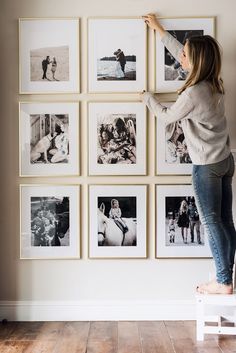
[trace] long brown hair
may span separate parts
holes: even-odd
[[[212,90],[212,93],[219,93],[224,94],[223,80],[220,75],[221,71],[221,49],[217,41],[212,37],[208,35],[202,36],[193,36],[188,38],[186,42],[188,47],[189,58],[191,69],[183,86],[178,92],[180,94],[187,88],[196,84],[202,81],[208,82]]]

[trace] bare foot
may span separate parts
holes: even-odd
[[[230,284],[228,285],[219,283],[215,280],[213,280],[207,283],[203,284],[202,284],[197,287],[197,292],[203,294],[232,294],[233,292],[233,288],[232,284]]]

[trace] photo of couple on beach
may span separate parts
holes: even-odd
[[[136,80],[136,55],[125,55],[123,51],[119,47],[113,54],[112,56],[106,56],[98,59],[97,64],[97,80]]]
[[[89,80],[89,91],[94,92],[139,92],[146,89],[146,57],[147,51],[146,30],[146,26],[141,19],[123,19],[119,18],[115,19],[98,18],[96,19],[89,19],[88,24],[88,58]]]
[[[31,72],[30,70],[31,76],[31,81],[45,81],[43,82],[52,81],[69,81],[69,46],[62,46],[60,47],[45,48],[35,49],[30,51],[31,65],[30,64]]]

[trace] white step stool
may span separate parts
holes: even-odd
[[[215,334],[232,335],[236,335],[236,299],[235,280],[234,282],[234,294],[228,295],[196,294],[196,333],[198,341],[204,341],[204,334]],[[231,326],[223,326],[222,323],[231,323]],[[209,325],[209,323],[216,323],[216,325]]]

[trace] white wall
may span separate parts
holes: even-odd
[[[121,0],[117,1],[109,0],[65,0],[2,0],[1,5],[1,34],[2,38],[0,86],[1,84],[1,95],[1,196],[0,289],[2,315],[20,319],[36,319],[41,310],[36,311],[36,315],[25,316],[19,311],[19,316],[13,315],[20,300],[26,303],[26,308],[44,300],[49,306],[56,301],[60,305],[80,303],[82,305],[87,301],[89,315],[83,317],[80,310],[74,310],[73,319],[120,319],[128,317],[115,314],[120,305],[133,303],[135,315],[130,314],[130,318],[152,318],[152,309],[148,308],[148,302],[156,302],[156,318],[187,318],[180,311],[187,308],[190,319],[194,314],[194,290],[197,284],[208,279],[209,271],[213,271],[212,261],[205,259],[169,259],[159,260],[154,258],[154,239],[155,235],[154,222],[154,183],[190,182],[190,177],[154,177],[154,120],[149,117],[148,168],[148,175],[143,177],[87,177],[86,100],[138,100],[138,95],[93,95],[86,94],[86,18],[90,16],[138,16],[151,12],[158,12],[160,16],[216,16],[217,37],[223,48],[223,76],[227,93],[226,110],[232,143],[232,148],[236,148],[236,72],[235,68],[236,56],[236,31],[235,22],[236,4],[235,0],[228,0],[227,3],[220,0],[184,0],[174,1],[158,0]],[[18,17],[59,17],[77,16],[81,18],[82,91],[80,95],[63,95],[63,100],[81,100],[82,173],[80,177],[70,178],[18,178],[18,101],[40,101],[61,100],[62,96],[18,96]],[[19,260],[19,183],[54,183],[75,183],[82,184],[82,212],[81,216],[82,256],[81,260]],[[149,184],[148,247],[149,257],[144,260],[92,260],[87,258],[88,249],[87,184],[106,183],[134,183],[132,182]],[[149,49],[149,82],[153,82],[153,62],[152,58],[153,48]],[[113,317],[107,317],[108,308],[107,304],[112,302],[114,313]],[[104,309],[99,311],[100,315],[95,316],[95,306],[105,305]],[[160,95],[160,99],[171,98],[171,95]],[[141,309],[140,302],[145,303],[145,311]],[[55,318],[52,313],[51,317],[39,316],[37,318]],[[62,312],[61,319],[67,318]]]

